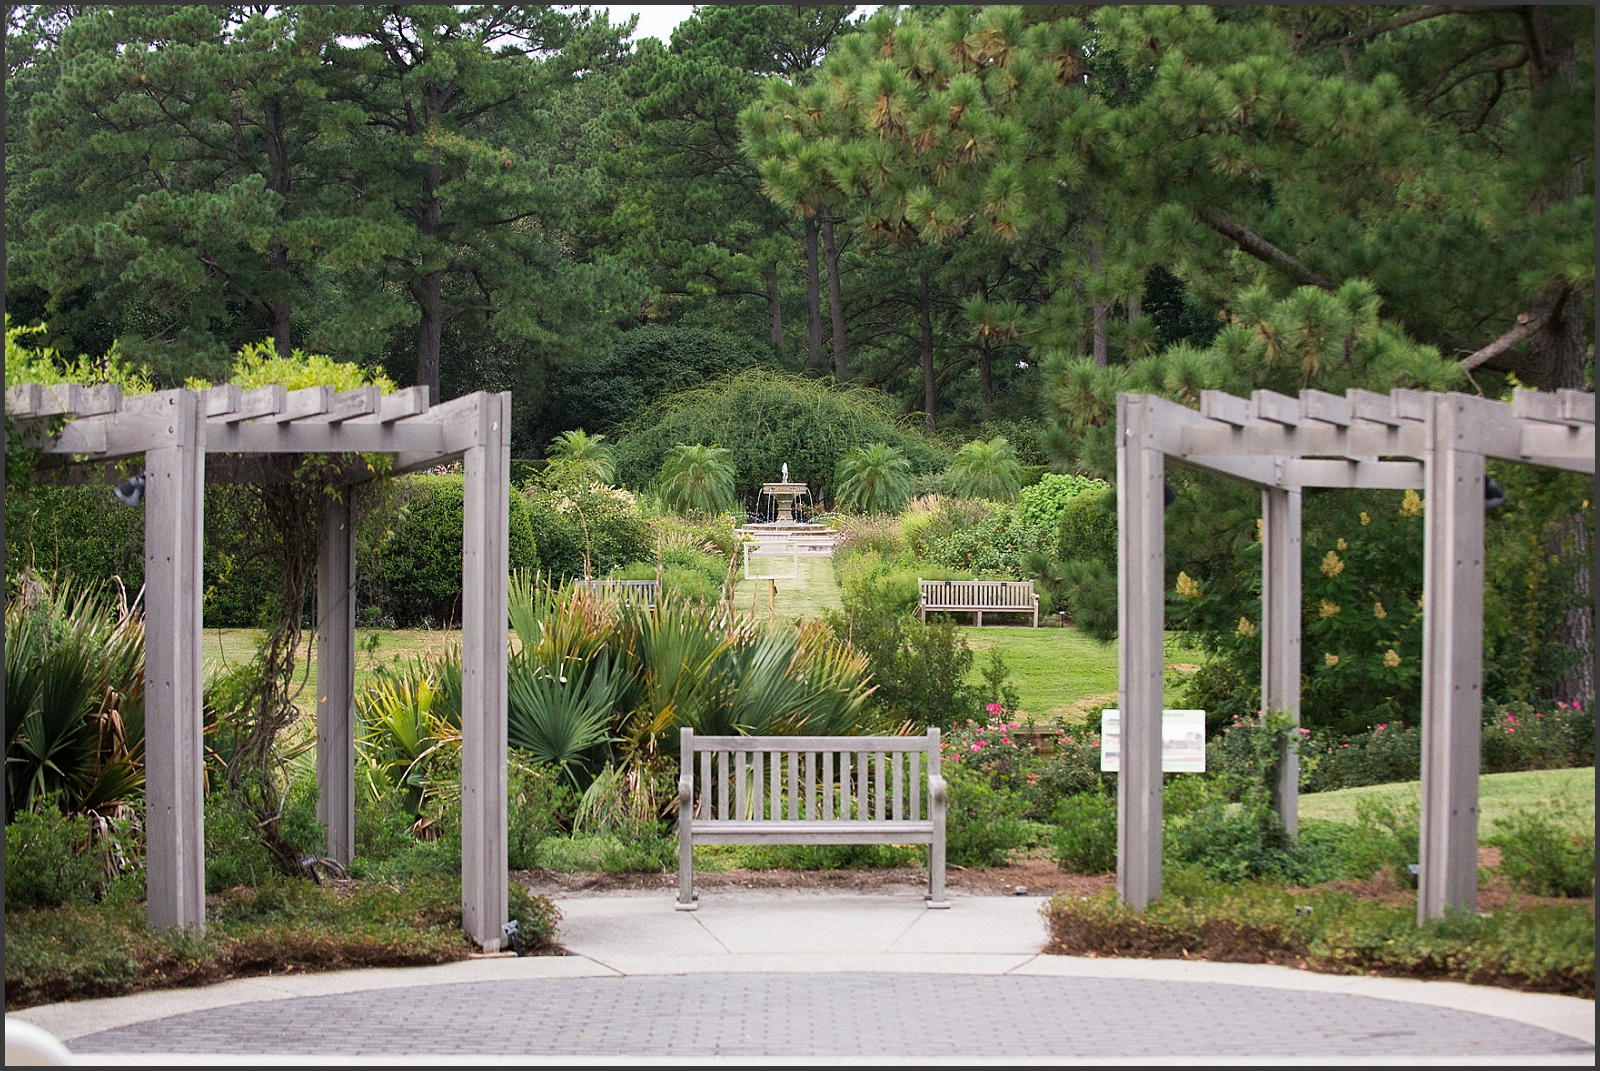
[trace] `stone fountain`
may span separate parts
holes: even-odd
[[[775,520],[746,524],[739,532],[760,544],[764,552],[775,551],[831,555],[833,543],[837,533],[826,525],[800,521],[795,512],[796,501],[809,496],[809,487],[805,483],[791,481],[788,464],[781,465],[780,480],[762,484],[759,499],[771,498],[775,507]]]

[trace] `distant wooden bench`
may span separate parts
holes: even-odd
[[[655,606],[659,592],[658,581],[651,579],[646,580],[574,580],[573,587],[597,598],[614,598],[626,604],[635,603],[643,603],[648,609]]]
[[[1039,600],[1031,581],[991,581],[935,580],[919,579],[918,617],[925,622],[928,612],[946,612],[975,613],[977,627],[983,627],[985,613],[1018,613],[1031,615],[1033,627],[1037,628]]]
[[[930,729],[925,736],[856,737],[778,736],[697,736],[691,728],[682,728],[679,791],[679,845],[680,883],[676,909],[690,912],[698,907],[693,882],[693,846],[697,844],[929,844],[929,908],[948,908],[944,893],[947,786],[941,775],[939,729]]]

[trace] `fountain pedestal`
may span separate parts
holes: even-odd
[[[808,492],[808,485],[801,483],[777,482],[762,485],[761,494],[772,498],[776,506],[776,523],[793,524],[797,523],[794,508],[795,500]]]

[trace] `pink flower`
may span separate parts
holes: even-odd
[[[972,751],[976,752],[980,749],[981,743],[976,742],[970,745]]]
[[[1559,701],[1558,699],[1557,704],[1558,708],[1566,709],[1567,704],[1563,701]]]
[[[1003,707],[997,703],[989,703],[986,708],[987,711],[992,714],[997,714],[1003,711]]]
[[[1015,722],[1008,723],[1010,729],[1015,729],[1019,727],[1019,723]]]
[[[1002,742],[1009,745],[1012,742],[1006,737],[1002,736]]]
[[[1299,731],[1302,735],[1310,735],[1311,730],[1302,727]]]
[[[1376,728],[1377,731],[1381,731],[1387,728],[1387,723],[1380,723]]]
[[[1345,748],[1349,748],[1351,745],[1347,743],[1341,745],[1341,747]]]
[[[1542,718],[1543,714],[1539,712],[1535,712],[1535,717]]]
[[[1583,708],[1580,701],[1575,701],[1572,705],[1573,709],[1581,712]]]
[[[1508,734],[1514,734],[1514,729],[1510,727],[1506,727],[1504,731]]]

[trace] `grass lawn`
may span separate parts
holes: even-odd
[[[1023,711],[1036,718],[1078,720],[1088,716],[1098,717],[1099,709],[1117,704],[1117,645],[1102,644],[1068,627],[990,627],[960,627],[959,632],[977,655],[974,678],[992,648],[1000,651],[1010,669]],[[1194,655],[1185,653],[1177,633],[1166,635],[1166,655],[1169,674],[1166,701],[1170,707],[1178,700],[1173,683],[1177,673],[1194,672]]]
[[[791,622],[819,617],[826,611],[843,609],[831,557],[802,557],[798,561],[799,579],[779,579],[775,581],[776,595],[772,602],[772,616],[780,621]],[[750,612],[753,604],[757,619],[764,619],[769,613],[769,583],[764,580],[744,581],[741,567],[735,590],[734,607],[742,612]],[[759,568],[775,573],[788,573],[793,559],[770,558],[759,561]]]
[[[436,655],[461,642],[460,630],[384,630],[356,629],[356,688],[358,692],[367,685],[380,665],[404,664],[420,654]],[[207,664],[208,675],[225,667],[249,661],[263,633],[261,629],[227,629],[207,628],[204,632],[203,657]],[[296,686],[300,688],[296,701],[303,713],[310,714],[314,710],[317,685],[317,675],[314,655],[309,657],[311,634],[304,633],[296,659]]]
[[[1491,774],[1480,777],[1480,837],[1494,833],[1493,821],[1522,809],[1544,810],[1568,820],[1574,828],[1593,830],[1595,819],[1595,768],[1588,768]],[[1397,803],[1420,800],[1420,782],[1404,782],[1303,795],[1299,798],[1300,817],[1350,823],[1355,822],[1357,801],[1364,797],[1379,797]]]

